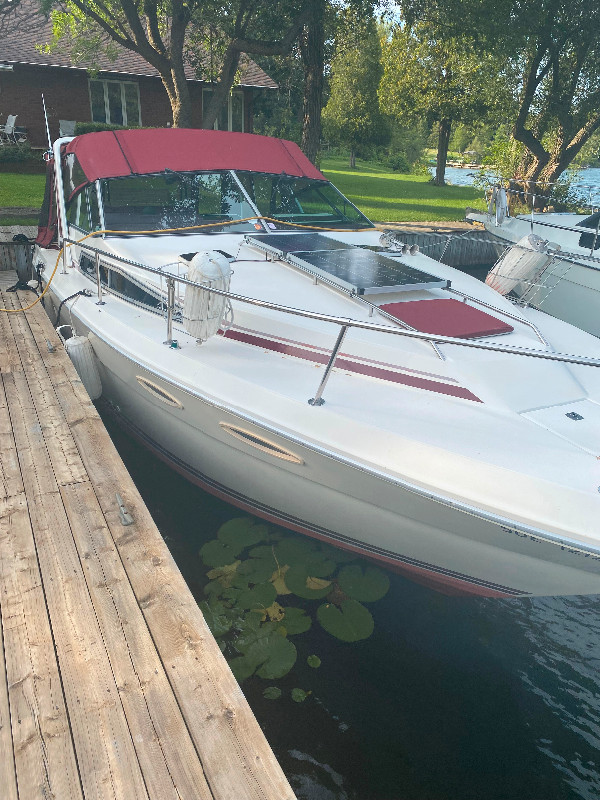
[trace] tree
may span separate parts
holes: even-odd
[[[185,69],[185,51],[192,27],[202,31],[205,25],[219,30],[225,45],[218,67],[219,74],[214,93],[203,123],[205,127],[211,127],[233,84],[242,53],[275,53],[288,51],[309,15],[301,3],[290,0],[275,2],[236,0],[225,7],[206,0],[68,0],[60,9],[53,11],[54,31],[52,46],[57,46],[61,40],[70,39],[75,57],[92,58],[102,51],[110,55],[116,44],[138,54],[158,71],[170,101],[174,127],[188,127],[191,121],[191,104]],[[272,20],[278,21],[280,39],[261,39],[265,19],[270,33]],[[43,10],[50,11],[54,0],[42,0]],[[200,74],[204,65],[200,57],[195,63]]]
[[[532,193],[540,194],[540,188],[556,180],[578,155],[600,126],[600,4],[586,0],[499,0],[486,4],[482,12],[482,0],[400,0],[406,19],[425,21],[442,35],[457,36],[495,55],[497,62],[509,67],[504,76],[516,107],[510,116],[512,138],[526,148],[515,177],[526,181]]]
[[[396,25],[383,41],[383,61],[384,71],[379,92],[381,105],[400,121],[417,120],[426,117],[431,124],[438,123],[437,165],[434,183],[441,186],[445,184],[445,168],[452,126],[456,122],[470,124],[488,114],[499,101],[500,86],[496,80],[497,66],[489,56],[476,50],[466,42],[441,32],[435,26],[425,22]]]
[[[331,66],[331,93],[327,104],[323,111],[323,122],[326,135],[331,141],[350,147],[350,168],[355,166],[356,150],[360,145],[385,142],[389,135],[389,129],[385,118],[380,110],[377,92],[382,73],[381,58],[381,47],[376,24],[373,17],[360,18],[350,10],[342,12],[335,53]]]

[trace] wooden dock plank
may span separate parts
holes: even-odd
[[[0,730],[3,742],[11,746],[10,760],[2,759],[0,785],[10,798],[12,790],[11,772],[18,779],[19,795],[33,800],[55,796],[74,799],[82,797],[56,655],[48,618],[26,498],[20,477],[8,483],[15,490],[0,497],[0,609],[3,645],[3,660],[6,671],[7,699],[10,711],[8,726]],[[0,429],[5,430],[10,426],[9,410],[6,402],[3,382],[8,376],[0,376]],[[11,435],[2,437],[2,460],[17,463],[15,442]]]
[[[212,635],[72,366],[61,350],[46,317],[27,311],[27,321],[10,319],[8,325],[18,339],[19,358],[12,351],[0,357],[16,375],[7,376],[8,391],[30,392],[28,401],[20,406],[13,421],[27,497],[37,499],[32,518],[61,671],[68,708],[76,710],[70,723],[85,797],[214,798],[218,800],[295,800],[291,789]],[[121,525],[115,495],[119,491],[135,521],[130,527]],[[115,758],[113,736],[126,724],[130,743]],[[78,691],[75,675],[86,688],[97,670],[102,678],[90,693],[96,701]],[[100,794],[101,765],[111,764],[104,776],[112,790]],[[29,293],[10,296],[24,305],[32,301]],[[143,777],[143,786],[138,785],[138,773],[125,774],[133,762]],[[110,663],[111,676],[104,674],[100,650]],[[95,731],[85,730],[85,723],[94,720]],[[48,340],[58,349],[54,354],[48,350]],[[129,746],[138,750],[135,762]],[[81,577],[88,581],[82,593]]]
[[[12,736],[10,710],[8,692],[8,678],[6,670],[4,651],[4,634],[1,615],[2,603],[2,592],[0,592],[0,786],[2,786],[4,800],[18,800],[14,751]],[[0,511],[0,526],[4,515]]]
[[[47,425],[42,424],[43,438],[54,437],[60,431],[63,448],[54,448],[50,457],[87,582],[91,600],[110,655],[111,666],[150,797],[165,800],[187,797],[200,799],[212,797],[197,753],[171,689],[142,614],[89,481],[74,481],[80,474],[87,475],[82,464],[75,475],[60,461],[80,461],[78,450],[60,407],[42,358],[31,358],[33,335],[31,330],[24,331],[17,317],[18,346],[28,357],[26,361],[33,402],[40,420],[49,420]],[[97,415],[86,393],[78,397]],[[46,346],[47,361],[56,362],[58,354],[50,354]],[[70,377],[75,384],[81,383],[75,374]],[[64,385],[70,383],[64,375]],[[56,370],[55,377],[63,378]]]
[[[86,798],[117,800],[122,797],[147,799],[147,794],[96,616],[90,599],[61,496],[55,481],[39,424],[31,400],[29,406],[23,399],[27,393],[24,374],[15,373],[15,385],[5,384],[25,487],[30,506],[30,512],[42,577],[74,739],[77,760]]]

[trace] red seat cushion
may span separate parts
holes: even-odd
[[[418,331],[460,338],[477,338],[513,332],[513,327],[502,320],[465,303],[454,299],[435,299],[401,302],[381,305],[380,308],[400,320],[406,323]]]

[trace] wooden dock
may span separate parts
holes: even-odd
[[[0,797],[10,800],[293,800],[293,793],[224,658],[43,309],[40,303],[26,312],[0,314]],[[6,293],[6,288],[17,280],[14,273],[0,272],[0,300],[2,309],[24,307],[36,298],[32,292]],[[117,494],[121,497],[133,524],[122,523]]]

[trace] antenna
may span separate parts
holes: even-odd
[[[47,112],[45,103],[44,94],[41,94],[42,99],[44,114],[46,131],[47,135],[48,143],[48,154],[52,153],[52,144],[49,129]]]

